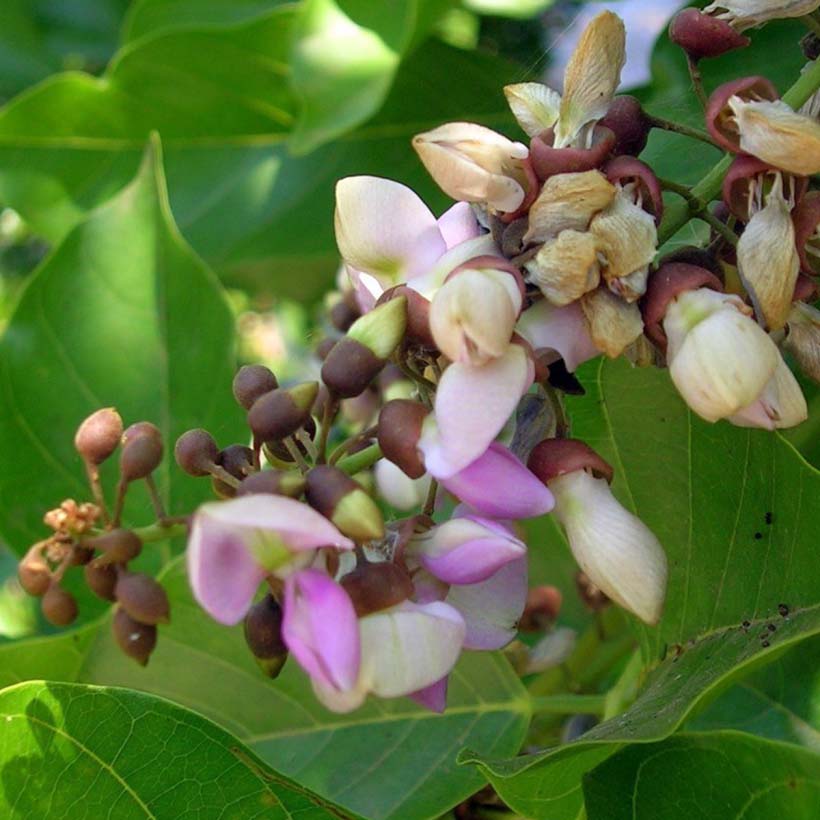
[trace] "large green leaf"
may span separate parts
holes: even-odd
[[[670,574],[666,610],[658,628],[637,627],[648,664],[665,653],[666,658],[650,675],[640,696],[625,714],[601,724],[575,743],[514,761],[488,761],[484,755],[467,755],[470,760],[483,761],[497,790],[518,810],[533,817],[574,818],[581,805],[580,775],[625,743],[659,741],[676,730],[698,705],[780,649],[820,631],[820,557],[816,549],[815,525],[820,511],[820,476],[780,436],[762,431],[741,430],[724,423],[709,426],[690,413],[673,388],[666,371],[635,370],[626,362],[592,362],[581,375],[588,395],[570,402],[574,434],[591,444],[616,468],[614,491],[657,533],[669,556]],[[780,604],[788,607],[788,618],[780,615]]]
[[[815,820],[820,802],[820,757],[799,747],[763,740],[740,733],[726,732],[681,735],[661,743],[624,750],[585,776],[584,790],[588,820],[724,820],[771,820],[777,816],[791,820]]]
[[[162,429],[169,451],[180,432],[195,426],[207,426],[226,445],[241,435],[240,414],[231,397],[230,383],[234,366],[233,320],[217,280],[181,239],[170,213],[157,143],[148,150],[138,176],[120,194],[77,227],[41,266],[23,295],[0,343],[0,450],[7,455],[0,477],[0,534],[18,552],[45,535],[41,515],[67,497],[88,498],[80,459],[73,449],[73,432],[85,415],[99,407],[116,405],[127,422],[149,419]],[[170,511],[188,513],[207,488],[170,467],[168,457],[156,477]],[[137,495],[130,509],[132,519],[144,524],[153,519],[145,493]]]
[[[499,756],[513,754],[521,745],[529,720],[529,703],[526,693],[504,658],[496,653],[467,653],[451,678],[448,709],[442,716],[427,712],[408,700],[370,701],[361,709],[347,716],[330,713],[315,700],[308,681],[291,660],[275,683],[263,677],[244,644],[241,627],[229,628],[214,624],[192,601],[183,567],[176,563],[162,580],[172,602],[172,624],[161,628],[157,649],[145,669],[124,658],[113,642],[107,621],[62,636],[0,646],[0,686],[27,677],[44,677],[130,687],[158,694],[194,709],[225,727],[274,767],[330,799],[372,818],[403,820],[433,818],[473,793],[485,782],[476,769],[458,766],[455,757],[462,747],[468,744]]]
[[[108,816],[124,820],[143,818],[237,818],[269,818],[279,820],[343,820],[350,815],[265,766],[235,738],[202,717],[162,700],[132,691],[60,683],[30,682],[0,691],[0,813],[10,820],[59,820]]]

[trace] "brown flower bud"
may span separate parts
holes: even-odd
[[[625,155],[638,156],[646,146],[653,123],[643,110],[641,104],[635,97],[628,95],[622,95],[614,98],[605,116],[599,121],[599,125],[610,129],[615,135],[615,143],[611,152],[615,156]]]
[[[139,422],[127,427],[122,436],[122,448],[120,458],[120,472],[123,479],[128,482],[144,478],[151,474],[160,465],[163,454],[163,444],[161,431],[151,422]]]
[[[681,47],[693,61],[719,56],[730,51],[748,46],[750,39],[741,34],[726,21],[706,14],[695,8],[686,8],[674,16],[669,27],[669,39]]]
[[[336,343],[324,361],[321,370],[322,381],[335,396],[342,398],[350,398],[360,395],[369,385],[385,365],[385,360],[379,358],[365,345],[349,337],[344,337]]]
[[[322,361],[325,359],[335,345],[336,340],[329,337],[324,337],[317,345],[315,349],[316,356]]]
[[[343,577],[340,582],[353,603],[357,616],[361,617],[393,606],[409,598],[414,593],[414,586],[411,578],[407,571],[396,564],[388,562],[373,563],[365,562],[357,565],[355,569]]]
[[[88,546],[103,553],[94,563],[98,566],[109,564],[126,564],[140,554],[142,547],[142,542],[136,534],[130,530],[119,528],[105,533],[87,542]]]
[[[283,616],[281,606],[269,592],[249,609],[244,621],[244,633],[247,644],[262,670],[271,678],[277,677],[288,657],[288,649],[282,638],[281,629]]]
[[[611,483],[613,476],[613,468],[588,445],[578,439],[545,439],[533,448],[528,461],[528,468],[545,484],[556,477],[584,469],[590,472],[597,478],[604,478]]]
[[[308,419],[318,392],[318,382],[307,382],[288,388],[279,388],[258,397],[248,412],[248,423],[257,441],[263,442],[280,440],[295,433]]]
[[[41,607],[44,617],[55,626],[66,626],[70,624],[77,618],[78,608],[76,600],[72,594],[65,590],[56,583],[52,583],[41,599]]]
[[[168,623],[170,609],[167,594],[161,585],[151,577],[141,573],[120,572],[114,592],[121,607],[135,620],[145,624],[154,625],[158,623]]]
[[[346,332],[359,316],[361,312],[343,298],[337,300],[330,309],[329,314],[330,321],[334,328],[342,333]]]
[[[122,609],[118,607],[115,612],[112,621],[112,631],[117,644],[126,655],[137,661],[140,665],[145,666],[156,645],[157,637],[157,630],[156,626],[145,624],[134,620]]]
[[[528,590],[525,608],[519,623],[519,630],[527,632],[545,631],[556,620],[559,614],[562,602],[562,594],[560,589],[554,586],[542,585],[533,587]]]
[[[310,470],[306,475],[307,483],[305,493],[306,500],[311,506],[331,521],[344,535],[361,542],[378,539],[384,536],[384,522],[379,508],[361,486],[340,469],[327,465],[321,465]]]
[[[117,568],[113,565],[100,563],[96,561],[85,566],[84,571],[85,580],[87,585],[95,595],[104,600],[113,602],[117,600],[114,592],[117,580]]]
[[[378,441],[384,457],[398,466],[411,478],[416,479],[424,475],[425,468],[416,446],[421,436],[423,423],[429,412],[421,402],[405,399],[395,399],[384,405],[380,411],[378,426]]]
[[[210,474],[211,469],[216,462],[219,454],[219,448],[210,433],[203,429],[199,428],[187,431],[178,438],[174,450],[174,454],[178,465],[187,473],[193,476],[202,477]]]
[[[408,342],[429,350],[435,350],[436,346],[430,327],[430,314],[431,304],[429,300],[417,291],[404,284],[400,284],[385,291],[378,299],[378,305],[402,296],[407,299],[407,325],[405,335]]]
[[[95,465],[102,463],[114,452],[118,445],[123,431],[123,424],[120,416],[114,408],[103,408],[93,413],[82,422],[75,435],[74,446],[86,462]]]
[[[217,464],[222,467],[229,473],[239,480],[243,479],[253,471],[253,451],[249,447],[239,444],[232,444],[220,451],[217,460]]]
[[[262,395],[278,387],[277,379],[270,369],[262,365],[247,365],[240,368],[233,379],[233,393],[236,400],[244,409],[249,410],[255,401]]]
[[[299,472],[270,469],[266,469],[248,476],[242,480],[236,491],[237,496],[253,494],[267,494],[282,495],[294,498],[300,497],[305,487],[305,480]]]
[[[41,544],[37,544],[30,548],[18,566],[18,577],[20,585],[27,594],[38,597],[44,595],[50,586],[52,574],[46,561],[42,554]]]

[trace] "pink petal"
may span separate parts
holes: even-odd
[[[564,361],[568,371],[573,372],[584,362],[599,355],[600,351],[594,344],[590,336],[587,323],[579,303],[574,302],[562,307],[556,307],[543,298],[522,314],[516,329],[532,346],[535,350],[548,349],[556,351]]]
[[[374,308],[378,299],[383,293],[385,288],[381,280],[370,274],[358,270],[351,266],[347,265],[346,268],[355,296],[358,307],[362,313],[366,313]]]
[[[264,578],[266,573],[247,549],[240,532],[218,521],[210,521],[198,513],[194,518],[187,549],[187,564],[188,576],[194,597],[202,608],[218,622],[229,625],[237,624],[247,613],[257,589]]]
[[[449,675],[432,684],[415,692],[410,693],[408,697],[420,705],[435,713],[443,713],[446,707],[447,691]]]
[[[478,512],[494,518],[515,519],[537,517],[550,511],[554,505],[554,498],[548,488],[540,481],[503,445],[495,442],[478,459],[456,474],[442,481],[442,485],[451,493]]]
[[[465,202],[458,202],[438,217],[437,224],[445,242],[448,250],[461,243],[481,235],[482,230],[469,203]]]
[[[511,641],[517,633],[517,623],[524,610],[527,594],[527,558],[523,557],[506,565],[490,578],[479,584],[451,587],[445,602],[456,608],[464,619],[467,629],[464,645],[466,649],[492,650],[501,648]]]
[[[474,367],[461,363],[453,363],[446,370],[439,383],[434,406],[435,425],[426,424],[419,445],[424,455],[426,469],[436,478],[445,479],[452,476],[474,461],[483,453],[505,425],[521,397],[533,382],[533,367],[530,359],[520,345],[510,345],[508,351],[502,356],[480,367]]]
[[[290,651],[307,673],[325,686],[341,690],[351,689],[356,683],[360,661],[360,647],[358,623],[352,602],[342,587],[322,572],[308,568],[286,578],[283,613],[282,636]]]
[[[336,185],[336,238],[340,253],[347,264],[361,271],[377,276],[387,276],[397,283],[428,271],[446,250],[446,245],[433,215],[419,197],[409,188],[397,182],[372,176],[357,176],[341,179]]]

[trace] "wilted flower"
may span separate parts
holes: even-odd
[[[601,286],[594,291],[587,293],[581,298],[580,303],[589,328],[588,333],[596,347],[611,359],[622,354],[627,347],[636,341],[643,331],[643,321],[637,304],[625,301],[605,287]]]
[[[738,31],[742,31],[759,25],[770,20],[800,17],[809,14],[820,6],[820,0],[716,0],[704,8],[704,12],[715,15],[719,19],[728,21]]]
[[[557,306],[567,305],[597,287],[600,279],[599,244],[594,234],[569,229],[561,232],[556,238],[546,242],[526,265],[529,280],[537,285],[548,301]]]
[[[427,170],[442,190],[454,199],[470,202],[486,202],[489,207],[500,212],[514,212],[522,205],[530,184],[522,162],[529,156],[528,148],[521,143],[514,142],[484,126],[463,122],[453,122],[413,137],[413,146]]]
[[[787,334],[783,345],[794,356],[804,373],[815,381],[820,383],[820,312],[814,307],[802,302],[796,302],[793,306],[787,322]]]

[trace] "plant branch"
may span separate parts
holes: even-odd
[[[653,127],[680,134],[716,147],[717,145],[708,133],[703,130],[677,122],[649,114],[646,114]]]
[[[687,63],[688,69],[692,82],[693,88],[698,99],[704,109],[707,107],[708,100],[704,89],[702,77],[699,67],[698,62],[687,54]]]
[[[372,445],[358,452],[338,461],[336,466],[345,472],[349,475],[354,475],[359,472],[370,467],[378,461],[382,456],[382,452],[378,444],[372,444]]]

